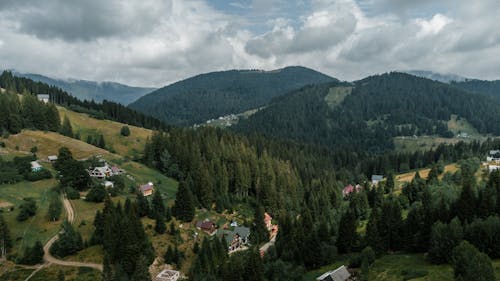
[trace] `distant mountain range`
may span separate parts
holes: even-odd
[[[239,113],[264,106],[269,103],[272,99],[307,85],[339,81],[336,79],[304,67],[294,66],[272,71],[250,70],[236,70],[208,73],[195,76],[164,87],[144,96],[130,104],[131,108],[153,116],[168,123],[181,126],[188,126],[230,114]]]
[[[56,79],[37,74],[22,73],[14,72],[15,76],[23,77],[31,79],[35,81],[46,83],[46,84],[58,87],[70,93],[74,96],[80,99],[93,100],[99,102],[105,99],[109,101],[112,101],[126,105],[136,100],[142,96],[157,89],[155,88],[134,87],[114,82],[100,82],[84,80],[62,79]]]
[[[500,103],[488,96],[468,92],[451,85],[403,73],[394,72],[381,75],[373,76],[351,83],[343,83],[335,82],[305,87],[274,99],[268,106],[240,122],[232,128],[237,131],[251,134],[258,133],[280,139],[291,139],[296,141],[321,145],[326,147],[351,149],[379,153],[394,148],[393,137],[398,136],[429,135],[438,135],[444,137],[453,137],[452,133],[447,126],[447,122],[453,114],[466,120],[481,133],[486,134],[500,135]]]

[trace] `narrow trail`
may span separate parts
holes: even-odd
[[[76,267],[87,267],[95,269],[100,271],[104,270],[102,264],[90,263],[83,262],[65,261],[61,260],[54,257],[50,254],[50,249],[54,242],[56,242],[59,238],[59,233],[57,233],[45,244],[43,248],[44,252],[44,256],[43,258],[45,263],[41,265],[29,276],[24,280],[27,281],[34,276],[37,272],[43,268],[52,264],[55,264],[63,266]],[[67,214],[67,219],[69,223],[73,223],[75,215],[71,202],[67,198],[65,194],[61,196],[65,210]]]

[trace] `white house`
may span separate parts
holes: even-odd
[[[381,175],[372,175],[371,179],[372,185],[378,185],[379,182],[383,180],[383,176]]]
[[[111,181],[105,181],[102,183],[105,188],[114,188],[114,183]]]
[[[491,150],[490,149],[489,154],[486,159],[487,159],[488,162],[493,162],[500,163],[500,150]]]
[[[103,179],[105,178],[113,175],[112,171],[106,163],[103,167],[96,167],[89,171],[89,175],[92,177],[97,177],[95,178]]]
[[[38,100],[44,102],[44,103],[48,103],[50,98],[49,94],[38,94],[37,96]]]
[[[31,170],[32,172],[36,172],[41,171],[43,167],[37,162],[39,161],[34,161],[30,162],[31,166]]]
[[[53,163],[53,162],[57,161],[58,157],[55,155],[51,155],[47,157],[49,162]]]
[[[342,266],[334,270],[330,271],[327,272],[316,278],[317,281],[345,281],[349,279],[350,275],[350,274],[347,269],[343,264]]]
[[[167,269],[166,269],[162,271],[156,276],[156,281],[176,281],[178,280],[180,276],[180,272],[178,271]]]

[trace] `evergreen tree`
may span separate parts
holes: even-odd
[[[12,247],[12,241],[10,237],[10,232],[2,214],[0,214],[0,256],[3,260],[4,259],[8,256],[7,255]]]
[[[66,115],[63,120],[62,127],[61,125],[60,133],[65,136],[73,138],[73,131],[71,123],[68,117]]]
[[[448,262],[451,257],[452,251],[454,247],[458,245],[463,238],[463,230],[460,222],[456,217],[448,224],[444,224],[440,222],[435,223],[432,228],[430,243],[430,247],[428,252],[431,261],[438,264]]]
[[[174,205],[172,209],[172,214],[178,219],[187,222],[192,221],[193,217],[194,219],[195,210],[193,197],[189,188],[190,187],[183,181],[179,183],[178,190]]]
[[[269,238],[269,234],[264,221],[264,210],[262,206],[258,205],[256,205],[254,211],[254,218],[251,229],[251,234],[252,234],[250,238],[252,240],[252,244],[259,245],[260,243],[267,242]]]
[[[149,264],[147,258],[141,255],[137,263],[131,280],[134,281],[151,281],[151,277],[149,271]]]
[[[128,126],[122,126],[121,131],[120,129],[120,134],[123,136],[129,136],[130,134],[130,130]]]
[[[483,281],[492,281],[496,280],[494,271],[489,257],[483,253],[479,252],[476,248],[466,241],[462,241],[458,246],[454,248],[451,258],[451,262],[453,267],[455,280],[460,281],[474,280]]]
[[[382,243],[382,242],[379,231],[380,217],[380,210],[377,208],[373,209],[372,210],[371,215],[367,224],[366,231],[366,244],[370,246],[372,248],[377,252],[379,253],[383,252]]]
[[[338,237],[337,242],[337,247],[340,253],[348,253],[356,247],[357,241],[357,226],[358,222],[356,217],[354,213],[350,208],[342,216],[339,225]]]
[[[164,218],[161,214],[157,214],[155,220],[155,228],[156,233],[160,234],[164,234],[166,231],[166,227],[165,223]]]
[[[154,219],[155,218],[159,215],[163,217],[164,217],[166,213],[165,206],[162,199],[161,192],[158,190],[156,190],[153,195],[153,196],[151,204],[151,215]]]
[[[100,148],[103,148],[103,150],[106,146],[105,140],[103,134],[99,134],[99,136],[96,146]]]

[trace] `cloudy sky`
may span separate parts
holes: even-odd
[[[438,4],[430,0],[178,0],[82,0],[0,0],[0,69],[10,69],[47,75],[52,77],[115,81],[138,86],[160,86],[200,73],[218,70],[255,68],[268,70],[290,65],[303,65],[343,80],[355,80],[371,74],[397,70],[421,69],[485,79],[500,79],[500,29],[498,23],[500,0],[467,1],[461,0],[440,0]]]

